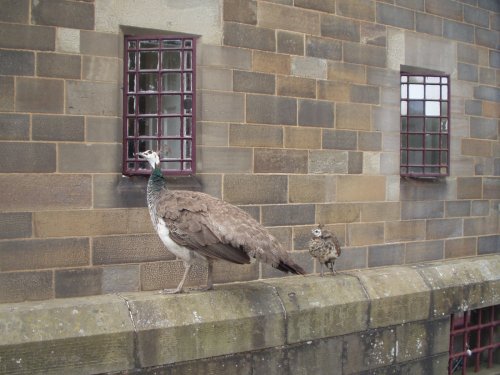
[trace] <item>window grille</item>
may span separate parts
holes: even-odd
[[[478,373],[482,369],[490,368],[500,369],[500,305],[488,307],[451,315],[450,341],[448,374],[451,375]]]
[[[125,38],[123,124],[124,140],[123,167],[125,175],[150,174],[150,164],[137,158],[136,153],[149,149],[160,151],[160,164],[163,171],[172,174],[193,174],[195,167],[195,42],[194,37],[149,36],[145,37],[129,36]]]
[[[400,76],[401,94],[401,101],[400,112],[401,116],[400,171],[401,176],[418,177],[440,177],[449,175],[450,113],[449,99],[450,95],[450,81],[448,75],[427,75],[402,72]]]

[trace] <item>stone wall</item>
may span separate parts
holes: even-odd
[[[7,304],[0,304],[0,373],[5,374],[199,374],[214,373],[232,375],[267,374],[271,375],[314,374],[364,375],[373,374],[447,374],[451,313],[500,304],[500,258],[497,254],[469,259],[443,261],[422,265],[389,267],[370,270],[350,271],[334,277],[301,276],[220,286],[213,291],[168,296],[147,292]]]
[[[197,178],[202,190],[245,208],[272,231],[310,273],[317,269],[305,250],[310,230],[315,223],[323,223],[338,235],[345,249],[337,268],[344,270],[471,256],[499,252],[500,149],[498,139],[500,54],[498,50],[499,6],[496,0],[357,1],[261,0],[118,1],[102,0],[70,1],[0,0],[0,245],[0,303],[158,289],[176,286],[182,274],[182,263],[165,251],[150,225],[144,197],[144,179],[121,176],[122,131],[121,108],[123,34],[131,31],[199,34],[197,61],[198,114],[197,133]],[[441,70],[451,75],[451,176],[437,181],[404,180],[399,177],[399,66],[404,65]],[[257,264],[243,267],[224,264],[215,266],[215,282],[245,281],[277,276],[273,269]],[[205,270],[194,271],[191,285],[203,282]]]

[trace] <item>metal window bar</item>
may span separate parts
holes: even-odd
[[[195,172],[196,149],[195,145],[196,119],[196,97],[195,93],[196,81],[195,67],[196,57],[196,41],[194,37],[186,36],[163,36],[125,36],[124,44],[123,142],[123,170],[125,175],[146,175],[150,173],[150,166],[136,157],[135,153],[149,149],[160,150],[162,170],[170,174],[191,174]]]
[[[451,315],[448,375],[459,374],[464,375],[473,368],[475,372],[481,371],[481,365],[491,368],[494,364],[494,360],[498,361],[500,346],[500,305],[468,311],[461,313]]]
[[[446,75],[435,75],[408,73],[402,72],[400,76],[401,94],[401,107],[400,111],[401,121],[400,166],[400,176],[415,177],[440,177],[449,175],[450,149],[450,77]]]

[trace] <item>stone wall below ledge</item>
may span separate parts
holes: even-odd
[[[449,341],[449,315],[454,312],[500,304],[500,254],[409,266],[398,266],[347,272],[321,278],[316,276],[279,278],[262,281],[216,286],[215,291],[170,295],[147,292],[7,304],[0,304],[0,374],[229,374],[372,374],[374,369],[387,373],[446,373]]]

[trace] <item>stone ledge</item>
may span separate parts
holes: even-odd
[[[334,277],[293,277],[219,286],[212,292],[196,292],[180,295],[164,295],[148,292],[8,304],[0,304],[0,374],[35,374],[40,373],[63,374],[87,374],[130,370],[287,346],[320,340],[413,322],[446,317],[453,312],[500,303],[500,255],[437,262],[413,266],[402,266],[363,270],[341,273]]]

